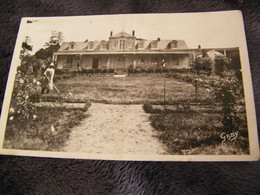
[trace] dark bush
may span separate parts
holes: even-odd
[[[187,77],[186,76],[185,81],[189,83],[193,82],[193,79],[189,77]]]
[[[128,73],[133,73],[134,72],[132,68],[128,68]]]
[[[153,110],[152,105],[149,103],[145,103],[143,106],[144,111],[147,113],[151,113]]]
[[[158,68],[156,70],[155,68],[155,73],[161,73],[162,71],[162,69]]]
[[[101,73],[103,71],[100,69],[94,69],[95,71],[95,73]]]
[[[166,72],[169,72],[169,69],[165,68],[161,71],[168,73]]]
[[[141,70],[139,69],[134,69],[134,73],[141,73]]]
[[[36,103],[40,102],[40,95],[37,93],[33,94],[31,94],[29,98],[31,99],[29,100],[33,103]]]
[[[72,71],[74,72],[70,75],[73,77],[77,76],[78,75],[78,71]]]
[[[88,72],[89,73],[93,74],[95,71],[94,69],[89,69]]]
[[[87,69],[82,69],[81,73],[82,72],[83,73],[87,73]]]
[[[107,73],[109,71],[107,69],[103,69],[102,72],[103,73]]]
[[[140,72],[142,73],[146,73],[147,71],[147,69],[141,68]]]
[[[225,69],[227,68],[225,67],[228,67],[230,63],[230,59],[229,59],[224,56],[217,56],[215,59],[215,74],[217,75],[221,75],[223,74]]]
[[[154,69],[150,68],[146,71],[149,73],[154,73]]]
[[[54,73],[58,75],[63,73],[63,71],[59,69],[57,69],[54,71],[56,72]]]
[[[88,111],[89,107],[91,106],[91,102],[86,102],[86,104],[85,104],[83,109],[85,112]]]
[[[108,73],[114,73],[114,69],[108,69]]]

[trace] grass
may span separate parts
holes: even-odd
[[[204,155],[212,154],[210,155],[243,154],[249,154],[248,136],[247,134],[246,121],[244,121],[240,128],[233,131],[239,131],[239,137],[234,141],[229,141],[222,144],[222,140],[220,136],[222,132],[225,132],[225,130],[221,123],[222,115],[218,113],[199,112],[187,110],[169,112],[159,112],[157,108],[157,114],[152,114],[150,118],[152,126],[159,132],[159,139],[167,146],[169,154],[177,154],[181,155],[186,154],[193,155],[197,154]]]
[[[156,103],[163,102],[164,98],[164,82],[166,82],[166,100],[168,104],[175,100],[179,100],[183,99],[192,100],[195,98],[195,90],[193,85],[183,82],[179,82],[172,78],[167,78],[163,75],[154,75],[136,76],[137,75],[129,76],[122,78],[115,78],[112,76],[106,76],[100,77],[96,76],[92,77],[80,76],[59,81],[55,83],[58,89],[60,89],[61,93],[65,95],[72,94],[70,98],[78,100],[80,102],[84,101],[101,102],[105,102],[115,104],[120,103],[131,104],[141,104],[147,102]],[[198,98],[202,100],[209,98],[209,94],[205,88],[199,88],[198,94]]]
[[[19,120],[19,118],[13,120],[9,120],[8,123],[5,135],[5,139],[4,143],[3,148],[10,149],[38,150],[43,151],[58,151],[63,145],[68,138],[70,133],[71,128],[78,124],[86,117],[87,117],[85,113],[89,106],[89,104],[84,108],[70,108],[60,107],[56,108],[52,107],[36,107],[36,111],[35,114],[37,118],[29,120]]]

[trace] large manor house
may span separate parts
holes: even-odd
[[[200,47],[193,49],[189,49],[185,41],[183,40],[163,40],[159,38],[155,40],[148,40],[141,38],[137,38],[134,31],[130,34],[123,32],[115,34],[111,30],[109,40],[91,41],[87,40],[83,42],[64,42],[58,51],[54,53],[54,60],[57,69],[79,69],[79,65],[81,69],[114,69],[115,73],[130,68],[160,68],[163,66],[170,69],[188,69],[197,56],[201,55],[202,51]],[[232,48],[218,49],[218,53],[221,55],[226,55],[226,52],[232,50]],[[215,49],[207,49],[208,52],[215,53]]]

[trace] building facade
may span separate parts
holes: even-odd
[[[170,69],[189,69],[193,61],[199,56],[206,52],[208,56],[214,60],[214,55],[223,55],[229,57],[229,53],[235,50],[239,51],[238,48],[210,48],[202,50],[199,45],[197,49],[189,49],[184,40],[162,40],[158,38],[155,40],[148,40],[141,38],[136,38],[134,30],[131,35],[125,32],[121,32],[114,35],[112,31],[110,33],[109,40],[93,41],[87,40],[83,42],[64,42],[61,46],[58,51],[53,54],[53,60],[57,69],[73,70],[84,69],[113,69],[115,73],[125,73],[130,68],[142,68],[146,69],[150,68],[155,69],[164,67]]]
[[[135,31],[133,31],[131,35],[125,32],[121,32],[114,35],[112,31],[111,32],[108,41],[104,40],[98,41],[91,41],[87,40],[84,42],[64,42],[58,51],[54,53],[54,59],[57,69],[79,69],[79,65],[81,69],[114,69],[115,72],[123,72],[130,68],[159,68],[163,66],[174,69],[189,68],[189,67],[195,56],[195,51],[188,49],[188,48],[184,40],[162,40],[159,38],[155,40],[148,40],[135,37]]]

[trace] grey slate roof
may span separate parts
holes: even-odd
[[[184,49],[188,49],[188,48],[184,40],[152,40],[136,39],[135,42],[135,46],[134,50],[151,50],[151,42],[155,42],[157,43],[157,47],[152,49],[153,50],[173,50]],[[94,51],[99,51],[101,47],[101,41],[87,41],[83,42],[65,42],[63,43],[58,51]],[[124,32],[120,32],[110,37],[116,38],[123,37],[130,37],[135,38],[135,37],[129,34]],[[171,44],[169,44],[173,41],[176,41],[177,45],[176,46],[178,47],[174,48],[171,48]],[[138,48],[138,44],[139,42],[143,42],[143,48]],[[93,49],[90,49],[89,46],[92,42],[93,46]],[[73,49],[69,46],[74,43],[74,47]],[[109,41],[105,41],[107,46],[109,43]],[[108,49],[108,47],[105,48]],[[130,50],[133,51],[133,49]]]

